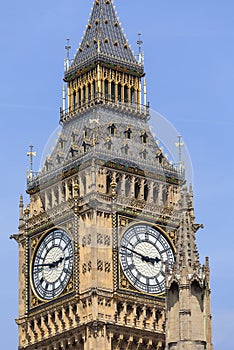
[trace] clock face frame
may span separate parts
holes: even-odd
[[[72,241],[68,234],[61,229],[54,229],[54,230],[45,235],[40,241],[32,259],[31,276],[32,286],[40,300],[51,300],[60,295],[66,287],[72,273],[73,261],[73,246]]]
[[[143,224],[135,224],[128,228],[123,234],[120,241],[120,245],[119,254],[120,262],[123,272],[131,284],[137,289],[142,292],[157,295],[165,293],[165,276],[166,260],[168,264],[170,270],[174,262],[174,250],[170,242],[161,231],[151,225],[142,223]]]

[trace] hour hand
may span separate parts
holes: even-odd
[[[62,263],[62,262],[64,259],[64,257],[60,257],[60,259],[55,262],[52,263],[55,268],[56,266],[57,268],[58,264]]]
[[[65,259],[62,257],[60,257],[60,259],[54,262],[48,263],[46,263],[34,265],[34,267],[49,267],[51,269],[57,267],[58,267],[58,265]]]
[[[158,263],[162,260],[160,258],[156,257],[151,259],[153,260],[153,261],[157,263]]]

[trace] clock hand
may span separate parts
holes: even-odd
[[[153,261],[157,263],[158,263],[162,260],[157,257],[154,258],[152,258]]]
[[[52,266],[53,268],[53,263],[46,263],[42,264],[38,264],[33,266],[36,267],[42,267],[47,266],[51,268]]]
[[[35,265],[33,266],[36,267],[42,267],[46,266],[44,267],[48,266],[51,270],[51,268],[58,267],[58,265],[65,259],[62,257],[60,257],[60,259],[54,262],[50,263],[46,263]]]
[[[60,257],[60,259],[55,262],[52,263],[54,266],[55,267],[59,266],[57,265],[63,262],[62,261],[64,260],[64,257]]]
[[[161,260],[156,257],[157,258],[151,258],[135,251],[130,248],[129,248],[125,246],[122,247],[128,250],[141,257],[142,261],[149,262],[154,265],[154,262],[158,262],[157,263]]]

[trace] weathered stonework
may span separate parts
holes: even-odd
[[[65,74],[68,92],[68,109],[62,108],[60,118],[63,128],[55,146],[45,161],[44,167],[38,174],[30,173],[27,184],[28,204],[24,207],[23,198],[20,199],[20,211],[19,232],[14,237],[19,245],[19,315],[17,321],[19,332],[19,350],[60,350],[64,349],[79,350],[212,350],[209,275],[208,260],[204,268],[200,267],[195,237],[196,230],[200,227],[194,221],[192,190],[188,193],[184,186],[185,178],[183,168],[170,163],[156,142],[148,124],[149,108],[141,103],[143,93],[142,82],[144,71],[142,63],[137,61],[129,47],[118,20],[111,0],[96,0],[83,41],[71,66],[67,67]],[[165,267],[166,290],[159,294],[144,293],[129,280],[120,263],[120,241],[126,231],[135,224],[150,225],[166,239],[176,259],[173,270]],[[71,274],[61,293],[55,298],[43,298],[38,295],[32,274],[35,255],[42,240],[56,228],[64,231],[72,239],[73,253],[73,262]],[[44,274],[59,270],[65,266],[65,258],[61,256],[48,261],[44,258],[37,266],[42,272],[42,284]],[[139,253],[141,261],[156,265],[156,259]]]

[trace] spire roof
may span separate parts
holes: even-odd
[[[200,270],[199,256],[196,244],[196,239],[195,235],[197,230],[204,225],[195,224],[194,220],[195,220],[194,214],[193,203],[193,196],[192,187],[190,187],[190,191],[188,192],[186,187],[183,187],[181,193],[181,222],[180,227],[178,231],[177,246],[176,261],[176,267],[177,271],[181,271],[185,266],[191,274],[194,270]]]
[[[142,64],[138,63],[129,45],[118,18],[113,4],[113,0],[95,0],[93,6],[91,14],[84,36],[75,56],[72,67],[89,63],[93,61],[98,60],[110,62],[124,66],[129,66],[134,69],[143,72],[143,68]]]

